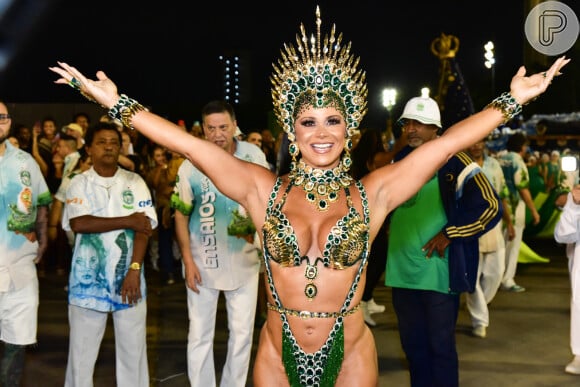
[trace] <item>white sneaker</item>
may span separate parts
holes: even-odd
[[[384,305],[377,305],[372,297],[367,303],[367,307],[368,311],[369,314],[382,313],[384,312],[386,308]]]
[[[361,307],[363,314],[363,316],[365,323],[372,327],[376,326],[376,323],[372,318],[369,312],[368,307],[368,303],[364,301],[361,301]]]
[[[565,372],[572,374],[579,375],[580,375],[580,356],[575,356],[572,362],[569,363],[565,368]]]

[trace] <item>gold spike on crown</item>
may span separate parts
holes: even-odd
[[[294,121],[301,110],[309,106],[319,108],[332,106],[341,112],[346,121],[349,139],[358,127],[367,110],[367,94],[366,77],[364,71],[357,69],[359,59],[350,54],[351,43],[341,47],[342,33],[335,39],[335,25],[333,25],[330,35],[324,36],[324,44],[321,44],[321,22],[319,6],[316,10],[316,18],[317,32],[316,37],[308,38],[303,23],[300,27],[301,37],[296,35],[296,43],[297,49],[291,44],[285,44],[277,65],[273,64],[274,71],[271,77],[274,111],[279,122],[291,142],[295,140]]]

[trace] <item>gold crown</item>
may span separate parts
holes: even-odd
[[[368,92],[365,79],[365,72],[357,69],[360,58],[356,58],[350,53],[351,43],[341,47],[342,33],[335,39],[335,26],[334,23],[330,34],[324,37],[324,44],[321,45],[321,22],[319,6],[316,10],[316,18],[317,32],[316,37],[308,38],[303,23],[300,27],[301,37],[296,34],[296,43],[297,49],[291,44],[285,44],[277,65],[273,64],[274,72],[271,77],[274,111],[279,123],[287,134],[291,142],[295,140],[294,122],[301,109],[309,106],[320,108],[332,106],[338,109],[346,120],[348,137],[352,136],[366,113],[367,97]]]

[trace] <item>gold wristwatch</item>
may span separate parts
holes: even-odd
[[[137,262],[132,262],[129,267],[130,270],[137,270],[137,271],[141,269],[141,264]]]

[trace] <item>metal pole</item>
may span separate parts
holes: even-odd
[[[491,68],[491,99],[495,98],[495,63]]]

